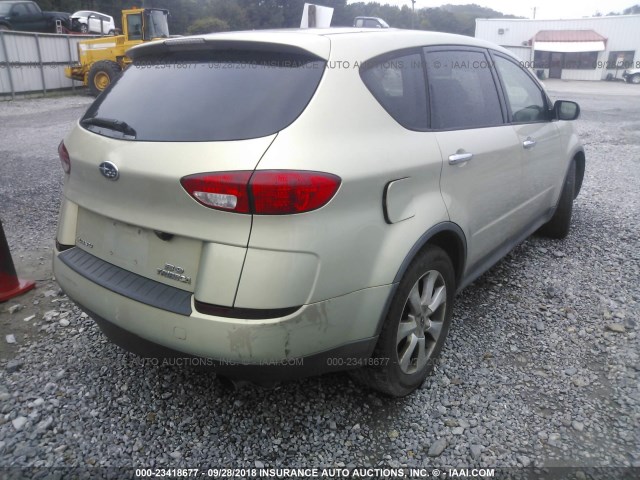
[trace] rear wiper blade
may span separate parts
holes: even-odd
[[[93,125],[95,126],[107,128],[113,130],[118,131],[128,136],[135,137],[136,135],[136,130],[126,123],[126,122],[114,119],[98,117],[92,117],[81,120],[80,123],[83,126]]]

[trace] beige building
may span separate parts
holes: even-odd
[[[493,42],[510,50],[528,66],[537,71],[541,70],[545,78],[557,78],[575,80],[600,80],[610,78],[620,78],[625,68],[640,68],[640,15],[623,15],[560,20],[502,19],[476,19],[475,37]]]

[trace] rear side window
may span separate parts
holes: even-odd
[[[453,51],[426,51],[427,75],[430,95],[431,119],[431,127],[435,129],[453,129],[486,127],[499,125],[503,123],[502,111],[495,83],[490,68],[490,63],[482,52],[470,51]]]
[[[217,141],[240,140],[265,136],[278,132],[294,121],[305,108],[315,92],[325,68],[325,62],[314,57],[292,54],[223,51],[202,53],[198,52],[168,54],[162,58],[150,57],[138,59],[92,105],[81,122],[84,127],[97,133],[123,139],[122,132],[106,129],[100,119],[116,120],[119,125],[125,125],[128,139],[143,141]]]
[[[427,128],[427,103],[422,56],[418,53],[403,53],[396,56],[387,56],[383,58],[367,62],[361,70],[361,78],[376,99],[391,116],[404,127],[414,130],[423,130]]]

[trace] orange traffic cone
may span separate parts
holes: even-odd
[[[0,303],[29,291],[35,287],[35,282],[31,281],[25,281],[18,278],[16,272],[11,256],[7,240],[0,220]]]

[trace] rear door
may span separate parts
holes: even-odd
[[[88,28],[89,32],[101,32],[100,21],[100,16],[94,13],[89,13],[88,18],[87,16]]]
[[[521,225],[517,210],[523,199],[520,189],[521,179],[521,155],[518,138],[511,126],[506,123],[506,113],[487,52],[482,49],[459,47],[430,47],[425,49],[430,101],[430,118],[443,158],[443,168],[441,178],[441,191],[451,219],[462,228],[466,235],[468,252],[467,274],[518,233]]]
[[[89,19],[89,29],[91,32],[95,32],[103,34],[107,34],[110,29],[110,17],[101,14],[93,13]]]

